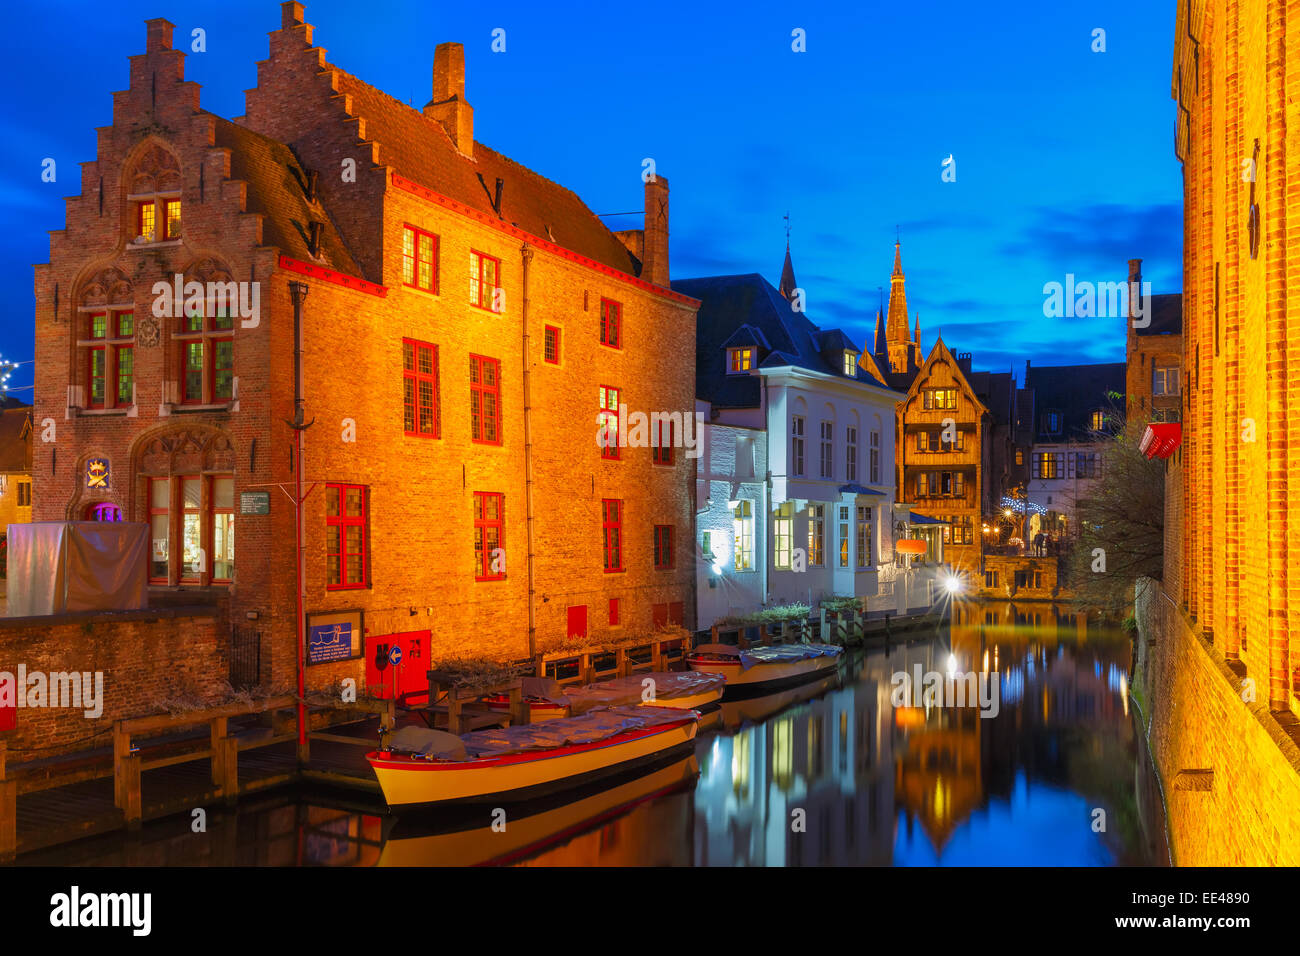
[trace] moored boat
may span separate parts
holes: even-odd
[[[687,662],[691,669],[698,672],[722,675],[726,678],[728,691],[736,688],[751,689],[767,689],[777,685],[802,681],[835,669],[840,662],[843,649],[834,645],[812,644],[797,644],[762,646],[743,650],[735,646],[722,644],[706,644],[698,647],[687,656]]]
[[[647,672],[629,675],[578,687],[563,687],[553,680],[526,678],[522,681],[524,698],[529,707],[529,721],[534,722],[580,715],[594,709],[638,704],[681,709],[698,709],[720,700],[725,689],[726,679],[720,675],[689,671],[679,672]],[[492,710],[504,713],[509,711],[509,698],[505,693],[487,695],[483,700]]]
[[[366,754],[388,803],[392,809],[410,809],[452,803],[525,801],[658,759],[695,739],[699,714],[692,710],[646,706],[625,706],[591,711],[582,715],[522,726],[477,731],[459,737],[440,731],[408,726],[391,736],[387,749]]]

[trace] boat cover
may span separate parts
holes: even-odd
[[[843,649],[837,645],[810,644],[787,644],[755,647],[745,650],[729,645],[714,644],[702,645],[696,648],[695,652],[727,655],[739,657],[743,671],[757,664],[788,663],[820,657],[833,657],[842,654]]]
[[[566,690],[571,715],[577,716],[599,707],[612,707],[639,704],[648,685],[644,681],[653,681],[653,700],[670,700],[688,697],[714,690],[722,690],[725,686],[725,676],[686,671],[682,672],[649,672],[630,675],[580,687],[571,687]]]
[[[422,756],[458,760],[465,760],[467,756],[463,741],[456,735],[443,731],[415,726],[407,726],[397,730],[389,737],[388,748],[394,752],[418,754]]]
[[[527,725],[476,731],[460,736],[469,759],[498,756],[536,750],[546,750],[602,740],[622,732],[681,720],[694,712],[680,709],[645,706],[624,706],[590,711],[580,716],[555,719]]]

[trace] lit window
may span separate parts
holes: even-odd
[[[181,225],[181,199],[169,199],[164,202],[165,212],[165,238],[170,239],[179,238]]]
[[[871,506],[856,506],[856,536],[857,540],[856,563],[857,568],[866,568],[871,566],[871,533],[872,511]]]
[[[503,495],[499,493],[476,493],[474,495],[474,532],[475,572],[476,580],[482,581],[501,580],[505,578],[504,562],[500,560],[504,547],[504,510]]]
[[[403,284],[415,288],[434,293],[437,293],[436,254],[438,240],[436,236],[409,226],[403,228]]]
[[[1091,412],[1089,426],[1092,431],[1100,431],[1104,429],[1106,424],[1106,417],[1104,412],[1100,410],[1095,410]]]
[[[753,361],[753,348],[734,348],[729,350],[729,374],[737,374],[746,373],[751,370]]]
[[[500,262],[496,259],[471,250],[470,257],[470,303],[477,307],[498,312],[495,293],[498,288]]]
[[[618,429],[619,425],[618,419],[621,389],[614,387],[600,386],[598,415],[602,428],[600,434],[602,439],[601,448],[601,458],[611,460],[619,460],[620,453]]]
[[[776,569],[789,570],[791,566],[793,530],[793,519],[790,515],[790,504],[787,502],[782,505],[774,520],[774,557],[773,564]]]
[[[849,377],[856,377],[858,358],[857,354],[847,350],[844,354],[844,374]]]
[[[733,510],[734,556],[734,570],[739,571],[754,570],[753,539],[754,525],[751,501],[739,501]]]
[[[155,242],[156,234],[156,210],[155,203],[151,200],[139,203],[137,209],[137,236],[147,242]]]
[[[808,534],[808,562],[810,566],[822,566],[824,562],[824,527],[825,505],[811,505],[809,511]]]
[[[157,584],[180,583],[228,584],[233,581],[235,556],[234,527],[234,477],[229,475],[177,475],[169,478],[147,478],[150,533],[150,582]],[[91,520],[121,520],[115,506],[108,505],[116,512],[117,517],[108,517],[108,512]]]
[[[839,540],[839,568],[849,568],[849,506],[839,506],[838,536]]]
[[[922,389],[923,408],[927,410],[936,409],[957,409],[957,390],[953,388]]]

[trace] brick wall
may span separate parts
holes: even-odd
[[[0,670],[16,676],[21,663],[28,672],[103,672],[102,714],[96,719],[85,718],[82,708],[18,708],[15,730],[4,732],[11,761],[23,761],[109,745],[113,720],[163,712],[162,701],[183,698],[215,703],[226,697],[228,626],[219,614],[187,609],[95,615],[68,615],[49,618],[0,618]]]
[[[1059,596],[1058,579],[1058,559],[1054,557],[1036,557],[1013,555],[985,555],[983,561],[984,572],[994,571],[997,575],[997,586],[992,588],[985,586],[986,576],[976,573],[974,583],[981,597],[1052,600]],[[1015,574],[1018,570],[1028,574],[1028,586],[1016,587]],[[1035,586],[1035,573],[1041,576],[1040,586]]]
[[[1243,682],[1218,647],[1195,633],[1180,610],[1147,578],[1138,587],[1139,665],[1135,683],[1149,713],[1151,751],[1164,788],[1175,861],[1178,866],[1300,865],[1300,818],[1294,810],[1300,803],[1300,749],[1268,706],[1267,689],[1259,685],[1254,703],[1242,700]],[[1282,720],[1295,724],[1288,714]]]

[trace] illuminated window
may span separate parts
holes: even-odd
[[[326,525],[326,586],[328,590],[357,589],[368,585],[368,561],[367,548],[368,526],[368,489],[363,486],[331,483],[325,485]]]
[[[817,504],[809,506],[808,537],[808,565],[813,566],[824,566],[824,533],[825,505]]]
[[[780,507],[774,520],[774,557],[773,564],[776,569],[789,570],[791,566],[793,531],[793,519],[791,515],[792,507],[790,503],[786,502]]]
[[[156,238],[156,208],[154,200],[138,203],[137,210],[137,236],[147,242],[153,242]]]
[[[1106,417],[1104,412],[1100,410],[1095,410],[1090,413],[1089,426],[1090,430],[1095,431],[1100,431],[1104,429],[1106,425]]]
[[[923,408],[927,410],[936,409],[957,409],[957,390],[953,388],[922,389]]]
[[[501,556],[497,549],[504,550],[504,496],[499,493],[476,493],[474,495],[474,527],[475,577],[479,582],[505,579],[504,562],[498,560]]]
[[[850,545],[849,518],[849,506],[839,506],[838,534],[839,542],[839,568],[849,568],[849,549]]]
[[[849,377],[856,377],[858,361],[858,355],[850,351],[845,351],[844,356],[844,374]]]
[[[621,540],[623,524],[622,515],[622,499],[603,499],[602,504],[602,521],[604,564],[604,572],[610,573],[623,571]]]
[[[613,348],[621,348],[621,304],[612,300],[601,298],[600,343]]]
[[[181,202],[179,198],[164,200],[165,220],[165,239],[179,238],[181,227]]]
[[[403,338],[403,415],[404,431],[405,435],[440,438],[440,405],[438,387],[438,351],[436,345]]]
[[[438,238],[432,234],[406,225],[403,230],[403,270],[402,281],[404,285],[437,294],[437,277],[436,260],[438,244]]]
[[[733,510],[734,560],[733,566],[736,571],[745,571],[754,569],[753,538],[754,525],[751,501],[739,501]]]
[[[500,261],[475,251],[470,252],[470,301],[473,306],[498,312],[495,293],[499,286]]]
[[[736,374],[745,373],[751,370],[753,361],[753,348],[734,348],[729,350],[729,374]]]
[[[1015,454],[1015,464],[1019,466],[1024,464],[1024,453],[1022,449],[1016,449]]]
[[[500,394],[499,361],[481,356],[470,355],[471,408],[471,438],[477,443],[500,445],[502,441]]]
[[[856,506],[856,533],[857,539],[856,564],[858,568],[866,568],[871,566],[871,533],[872,511],[871,506]]]
[[[619,388],[601,385],[599,389],[599,400],[598,415],[603,428],[602,433],[601,458],[611,460],[619,460],[620,453],[618,429],[619,425],[618,418],[621,391]]]
[[[211,480],[211,513],[210,536],[212,551],[211,580],[215,583],[225,583],[233,580],[234,566],[234,528],[235,524],[234,505],[234,477],[216,477]]]

